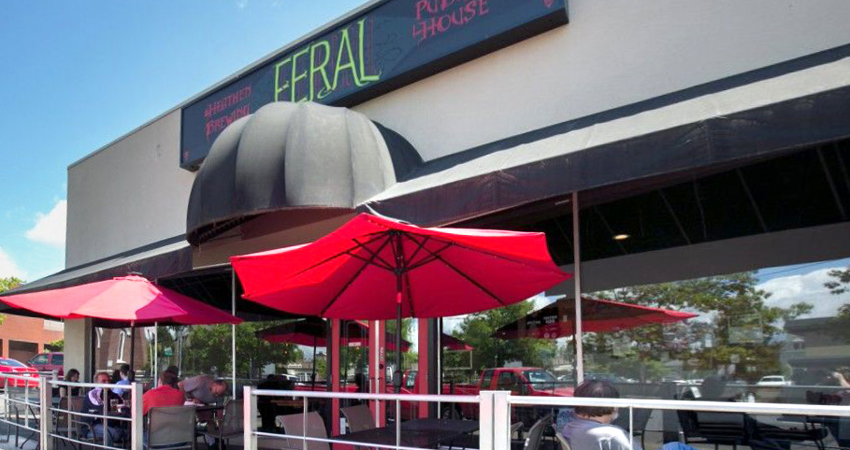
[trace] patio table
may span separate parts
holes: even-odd
[[[448,444],[454,439],[478,430],[480,422],[476,421],[445,419],[417,419],[401,423],[401,445],[407,447],[430,448],[436,448],[443,444]],[[386,427],[372,429],[336,436],[335,439],[357,443],[369,444],[396,445],[396,429],[394,424]]]

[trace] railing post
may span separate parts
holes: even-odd
[[[493,394],[493,450],[511,450],[511,444],[510,427],[511,423],[511,409],[509,400],[511,393],[510,391],[494,391]]]
[[[41,449],[46,450],[52,450],[52,446],[53,440],[50,435],[52,431],[52,386],[49,379],[43,377],[39,377],[39,387],[40,415],[41,419],[39,423],[40,432],[39,440]]]
[[[493,427],[493,391],[479,391],[479,449],[492,449],[494,436]]]
[[[244,450],[257,450],[257,436],[255,432],[257,428],[256,419],[258,413],[257,406],[257,398],[253,395],[251,386],[244,386],[243,392],[244,412],[243,416]]]
[[[143,450],[144,445],[143,440],[143,427],[144,423],[143,410],[143,399],[142,401],[143,392],[141,383],[135,382],[131,384],[131,450]]]

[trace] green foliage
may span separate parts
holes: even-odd
[[[837,295],[843,294],[850,291],[850,266],[849,268],[832,270],[827,274],[834,279],[824,283],[824,286],[829,289],[832,294]]]
[[[616,333],[594,334],[585,337],[586,352],[607,355],[613,354],[606,346],[606,340],[623,340],[630,344],[628,350],[618,357],[600,358],[596,370],[611,371],[644,381],[664,376],[684,376],[684,373],[673,373],[669,367],[642,365],[646,361],[676,360],[685,362],[685,371],[695,376],[703,376],[732,365],[746,367],[745,373],[737,369],[735,376],[754,380],[764,375],[780,373],[783,369],[779,364],[780,336],[782,330],[777,325],[812,311],[812,304],[798,303],[785,308],[766,305],[770,294],[756,288],[757,280],[753,271],[736,274],[661,284],[633,287],[595,295],[623,302],[699,313],[700,317],[687,325],[681,324],[644,326]],[[634,368],[640,368],[636,374]]]
[[[15,277],[6,277],[4,278],[0,277],[0,293],[13,289],[19,286],[24,283],[24,281]],[[0,326],[5,319],[5,315],[0,314]]]
[[[231,373],[231,325],[211,325],[207,326],[177,327],[160,327],[159,336],[159,354],[163,365],[178,365],[183,373],[189,375],[203,373],[224,377],[229,377]],[[278,324],[266,322],[246,322],[236,326],[236,366],[237,377],[257,377],[261,368],[269,364],[275,364],[279,373],[287,363],[299,360],[304,356],[297,346],[290,344],[273,344],[256,337],[256,331]],[[173,349],[173,357],[164,357],[164,350],[167,346]]]
[[[57,352],[62,352],[64,349],[64,339],[60,339],[52,341],[50,343],[46,344],[46,346],[50,351]]]
[[[534,303],[530,301],[525,301],[513,305],[470,315],[466,317],[454,333],[455,337],[465,341],[474,348],[472,360],[472,376],[476,375],[486,368],[499,367],[509,362],[520,361],[526,366],[551,368],[556,352],[556,345],[554,341],[546,340],[526,339],[504,340],[492,337],[493,333],[499,328],[525,316],[534,309]],[[468,355],[463,352],[448,352],[444,367],[455,367],[468,365]]]

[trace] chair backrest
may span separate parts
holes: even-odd
[[[524,450],[536,450],[538,449],[543,436],[543,431],[547,424],[551,422],[551,415],[548,415],[535,422],[529,430],[527,437],[524,444]]]
[[[557,441],[561,450],[572,450],[567,440],[566,439],[560,432],[556,431],[555,434],[556,441]]]
[[[293,415],[278,416],[277,420],[282,426],[286,435],[293,436],[305,436],[303,421],[304,419],[302,414],[291,414]],[[324,422],[320,415],[316,411],[307,413],[307,425],[306,436],[309,437],[326,439],[327,435]],[[330,450],[329,444],[325,442],[308,441],[307,442],[307,450]],[[299,439],[290,437],[289,442],[290,448],[299,450],[303,448],[303,439]]]
[[[341,413],[345,416],[348,427],[351,432],[357,432],[376,428],[371,411],[366,404],[342,408]]]
[[[148,447],[173,447],[178,446],[191,448],[195,437],[195,422],[196,414],[195,407],[189,406],[174,406],[170,407],[152,407],[148,413],[148,428],[149,436]]]
[[[242,432],[244,425],[243,417],[244,417],[243,399],[231,399],[225,404],[221,424],[221,430],[223,435],[233,434]]]

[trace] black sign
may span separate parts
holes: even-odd
[[[389,0],[376,5],[349,22],[292,46],[236,80],[182,109],[181,152],[181,167],[195,170],[207,154],[215,138],[231,123],[254,112],[262,106],[273,101],[310,101],[339,106],[350,106],[543,32],[567,23],[565,0]]]

